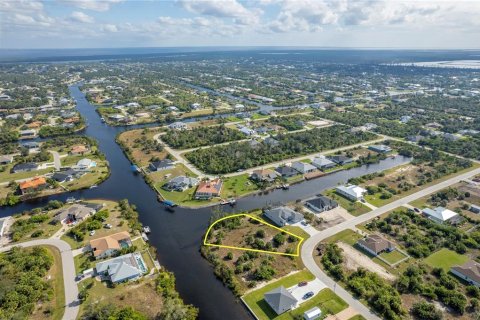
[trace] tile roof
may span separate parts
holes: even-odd
[[[92,248],[94,256],[96,257],[102,254],[106,251],[112,249],[117,250],[121,249],[120,241],[125,240],[130,240],[130,235],[126,230],[121,232],[117,233],[100,238],[94,239],[90,241],[90,247]]]
[[[36,177],[34,178],[20,183],[19,186],[21,190],[27,189],[30,188],[36,188],[40,186],[44,185],[47,183],[45,178],[43,177]]]

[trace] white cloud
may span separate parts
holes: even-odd
[[[105,32],[109,32],[113,33],[118,32],[118,29],[116,25],[112,24],[104,24],[101,26],[101,30]]]
[[[262,12],[259,8],[247,8],[236,0],[179,0],[180,5],[187,10],[193,13],[220,18],[232,18],[235,23],[242,25],[251,25],[259,22],[259,19]]]
[[[59,0],[65,3],[81,9],[94,11],[103,12],[110,10],[111,6],[118,3],[125,1],[123,0]]]
[[[76,11],[71,14],[70,18],[74,21],[82,23],[92,23],[94,22],[94,18],[84,13],[79,11]]]

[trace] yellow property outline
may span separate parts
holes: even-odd
[[[207,230],[204,238],[203,245],[223,248],[227,248],[248,251],[259,252],[264,253],[281,255],[290,256],[294,256],[296,257],[300,255],[300,246],[305,239],[302,237],[282,229],[275,226],[263,220],[249,214],[233,214],[235,215],[230,215],[219,219],[212,223]],[[227,219],[237,217],[241,217],[239,216],[243,216],[257,221],[263,224],[285,233],[293,236],[301,240],[297,244],[296,252],[295,254],[276,252],[266,250],[252,249],[240,247],[213,244],[207,242],[207,238],[213,226],[219,222]]]

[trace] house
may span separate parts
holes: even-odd
[[[256,131],[250,128],[244,126],[240,126],[242,127],[239,127],[239,131],[248,136],[255,135],[256,133]]]
[[[146,264],[142,257],[140,253],[131,253],[97,263],[95,267],[96,273],[109,281],[113,283],[119,283],[134,280],[139,278],[143,276],[147,271]]]
[[[71,148],[70,153],[73,155],[83,154],[89,151],[89,149],[84,145],[76,145]]]
[[[278,173],[270,169],[262,169],[258,170],[254,170],[251,176],[249,177],[253,180],[258,181],[273,182],[279,175]]]
[[[322,195],[319,195],[318,197],[308,200],[305,202],[305,206],[317,213],[319,213],[330,210],[334,208],[338,207],[338,203],[335,201],[329,198]]]
[[[292,177],[298,175],[298,171],[288,166],[280,166],[275,169],[275,171],[281,175],[282,177],[287,178]]]
[[[451,273],[462,279],[467,282],[478,287],[480,287],[480,263],[479,263],[475,261],[471,260],[460,266],[459,265],[455,266],[454,266],[450,269]]]
[[[56,172],[53,174],[51,178],[60,183],[73,181],[76,176],[77,178],[77,172],[79,172],[72,169],[68,169],[68,170]]]
[[[445,133],[444,135],[443,133],[443,138],[448,141],[456,141],[460,139],[461,139],[461,137],[457,135],[449,133]]]
[[[454,222],[458,220],[459,216],[457,213],[443,207],[438,207],[434,209],[428,208],[423,209],[422,212],[425,216],[435,222],[440,223],[450,222]]]
[[[282,227],[288,224],[293,224],[301,221],[305,218],[303,215],[293,210],[288,207],[283,207],[283,206],[264,211],[264,216],[271,220],[275,224],[280,227]]]
[[[353,159],[350,158],[346,156],[340,155],[335,155],[331,156],[328,156],[327,158],[335,163],[339,165],[343,165],[348,164],[353,162]]]
[[[131,239],[129,234],[127,231],[123,231],[114,234],[99,238],[91,240],[90,243],[90,248],[93,252],[93,256],[97,259],[108,257],[124,248],[129,248],[132,244]]]
[[[336,166],[336,164],[332,161],[328,159],[324,156],[318,156],[313,159],[312,164],[313,165],[319,169],[323,170],[326,169],[332,168]]]
[[[411,135],[407,137],[406,140],[410,142],[414,142],[417,143],[423,139],[424,139],[424,137],[420,135]]]
[[[34,192],[40,191],[46,188],[48,185],[45,178],[43,177],[36,177],[34,178],[26,181],[20,182],[19,187],[21,194],[24,195],[29,193]]]
[[[269,137],[267,137],[264,141],[263,140],[264,144],[274,147],[279,145],[280,143],[279,141],[273,138]]]
[[[24,138],[32,138],[36,137],[37,133],[37,131],[33,129],[30,129],[26,130],[21,130],[19,131],[20,139]]]
[[[22,144],[20,144],[20,148],[21,147],[29,149],[36,149],[41,145],[37,142],[31,141],[33,142],[26,142]]]
[[[480,213],[480,206],[472,204],[471,203],[469,210],[474,213],[478,213],[476,214]]]
[[[316,307],[313,308],[308,310],[304,312],[303,316],[304,320],[313,320],[318,319],[321,317],[322,313],[320,308]]]
[[[149,164],[149,169],[152,171],[158,171],[170,169],[174,167],[173,161],[169,159],[162,159],[164,160],[156,161],[155,161]]]
[[[0,165],[4,165],[9,164],[13,162],[13,158],[15,158],[11,155],[3,155],[1,156],[0,157]]]
[[[174,122],[170,124],[169,123],[168,127],[173,130],[187,130],[188,126],[184,123],[182,122]]]
[[[113,115],[109,115],[108,118],[115,121],[119,121],[125,118],[125,116],[121,114],[111,114]]]
[[[406,116],[402,116],[400,119],[400,122],[405,124],[409,122],[410,121],[412,117],[407,115],[404,115]]]
[[[298,301],[290,292],[286,290],[284,286],[279,287],[274,289],[264,294],[264,299],[267,303],[274,311],[278,315],[279,315],[295,307]]]
[[[374,235],[370,235],[365,238],[361,239],[357,241],[357,245],[372,255],[375,256],[383,252],[390,252],[396,249],[393,243],[389,241],[378,235]]]
[[[344,185],[336,187],[335,191],[339,194],[353,201],[357,201],[363,198],[363,196],[367,191],[364,189],[358,186],[354,185],[349,185],[343,186]]]
[[[195,103],[191,104],[191,109],[193,110],[197,110],[201,108],[201,105],[198,103]]]
[[[372,145],[368,146],[368,149],[374,151],[378,153],[387,153],[392,151],[392,149],[388,146],[381,144],[383,145]]]
[[[222,180],[219,179],[219,178],[215,178],[217,179],[206,181],[204,181],[200,182],[196,191],[195,196],[196,199],[211,199],[212,197],[216,197],[220,196],[221,191],[223,184]]]
[[[198,179],[189,177],[182,176],[178,176],[172,179],[163,186],[164,189],[170,191],[177,191],[182,192],[197,185],[198,185],[199,181]]]
[[[299,161],[297,161],[292,163],[291,167],[296,170],[303,174],[313,172],[317,170],[317,168],[311,164]]]
[[[87,158],[86,158],[79,160],[76,165],[76,168],[79,170],[86,171],[93,167],[96,167],[96,162]]]
[[[36,163],[30,162],[26,162],[28,163],[20,163],[15,165],[12,169],[12,173],[24,172],[28,172],[32,171],[37,170],[39,169],[39,165]]]
[[[89,203],[83,204],[77,203],[62,209],[55,214],[55,220],[59,222],[66,221],[66,222],[83,221],[83,220],[99,211],[104,205],[98,204]]]

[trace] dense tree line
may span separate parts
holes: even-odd
[[[218,126],[204,127],[195,128],[191,130],[185,131],[170,130],[160,138],[173,148],[181,149],[185,149],[197,147],[223,143],[231,141],[239,140],[247,138],[244,134],[238,130],[229,128],[223,125]]]
[[[216,146],[206,149],[201,149],[185,154],[185,157],[200,169],[207,173],[216,174],[222,174],[253,167],[298,156],[346,146],[374,139],[375,137],[374,133],[362,132],[353,133],[349,132],[345,126],[332,126],[332,127],[312,129],[307,131],[288,134],[281,134],[275,137],[276,143],[271,143],[263,142],[254,146],[248,142],[244,142],[232,143],[228,145]]]
[[[7,252],[0,254],[0,319],[25,319],[29,317],[34,310],[36,304],[41,301],[49,301],[53,294],[53,290],[50,283],[45,280],[48,271],[52,266],[54,261],[52,256],[47,249],[40,247],[28,248],[28,249],[16,247]]]

